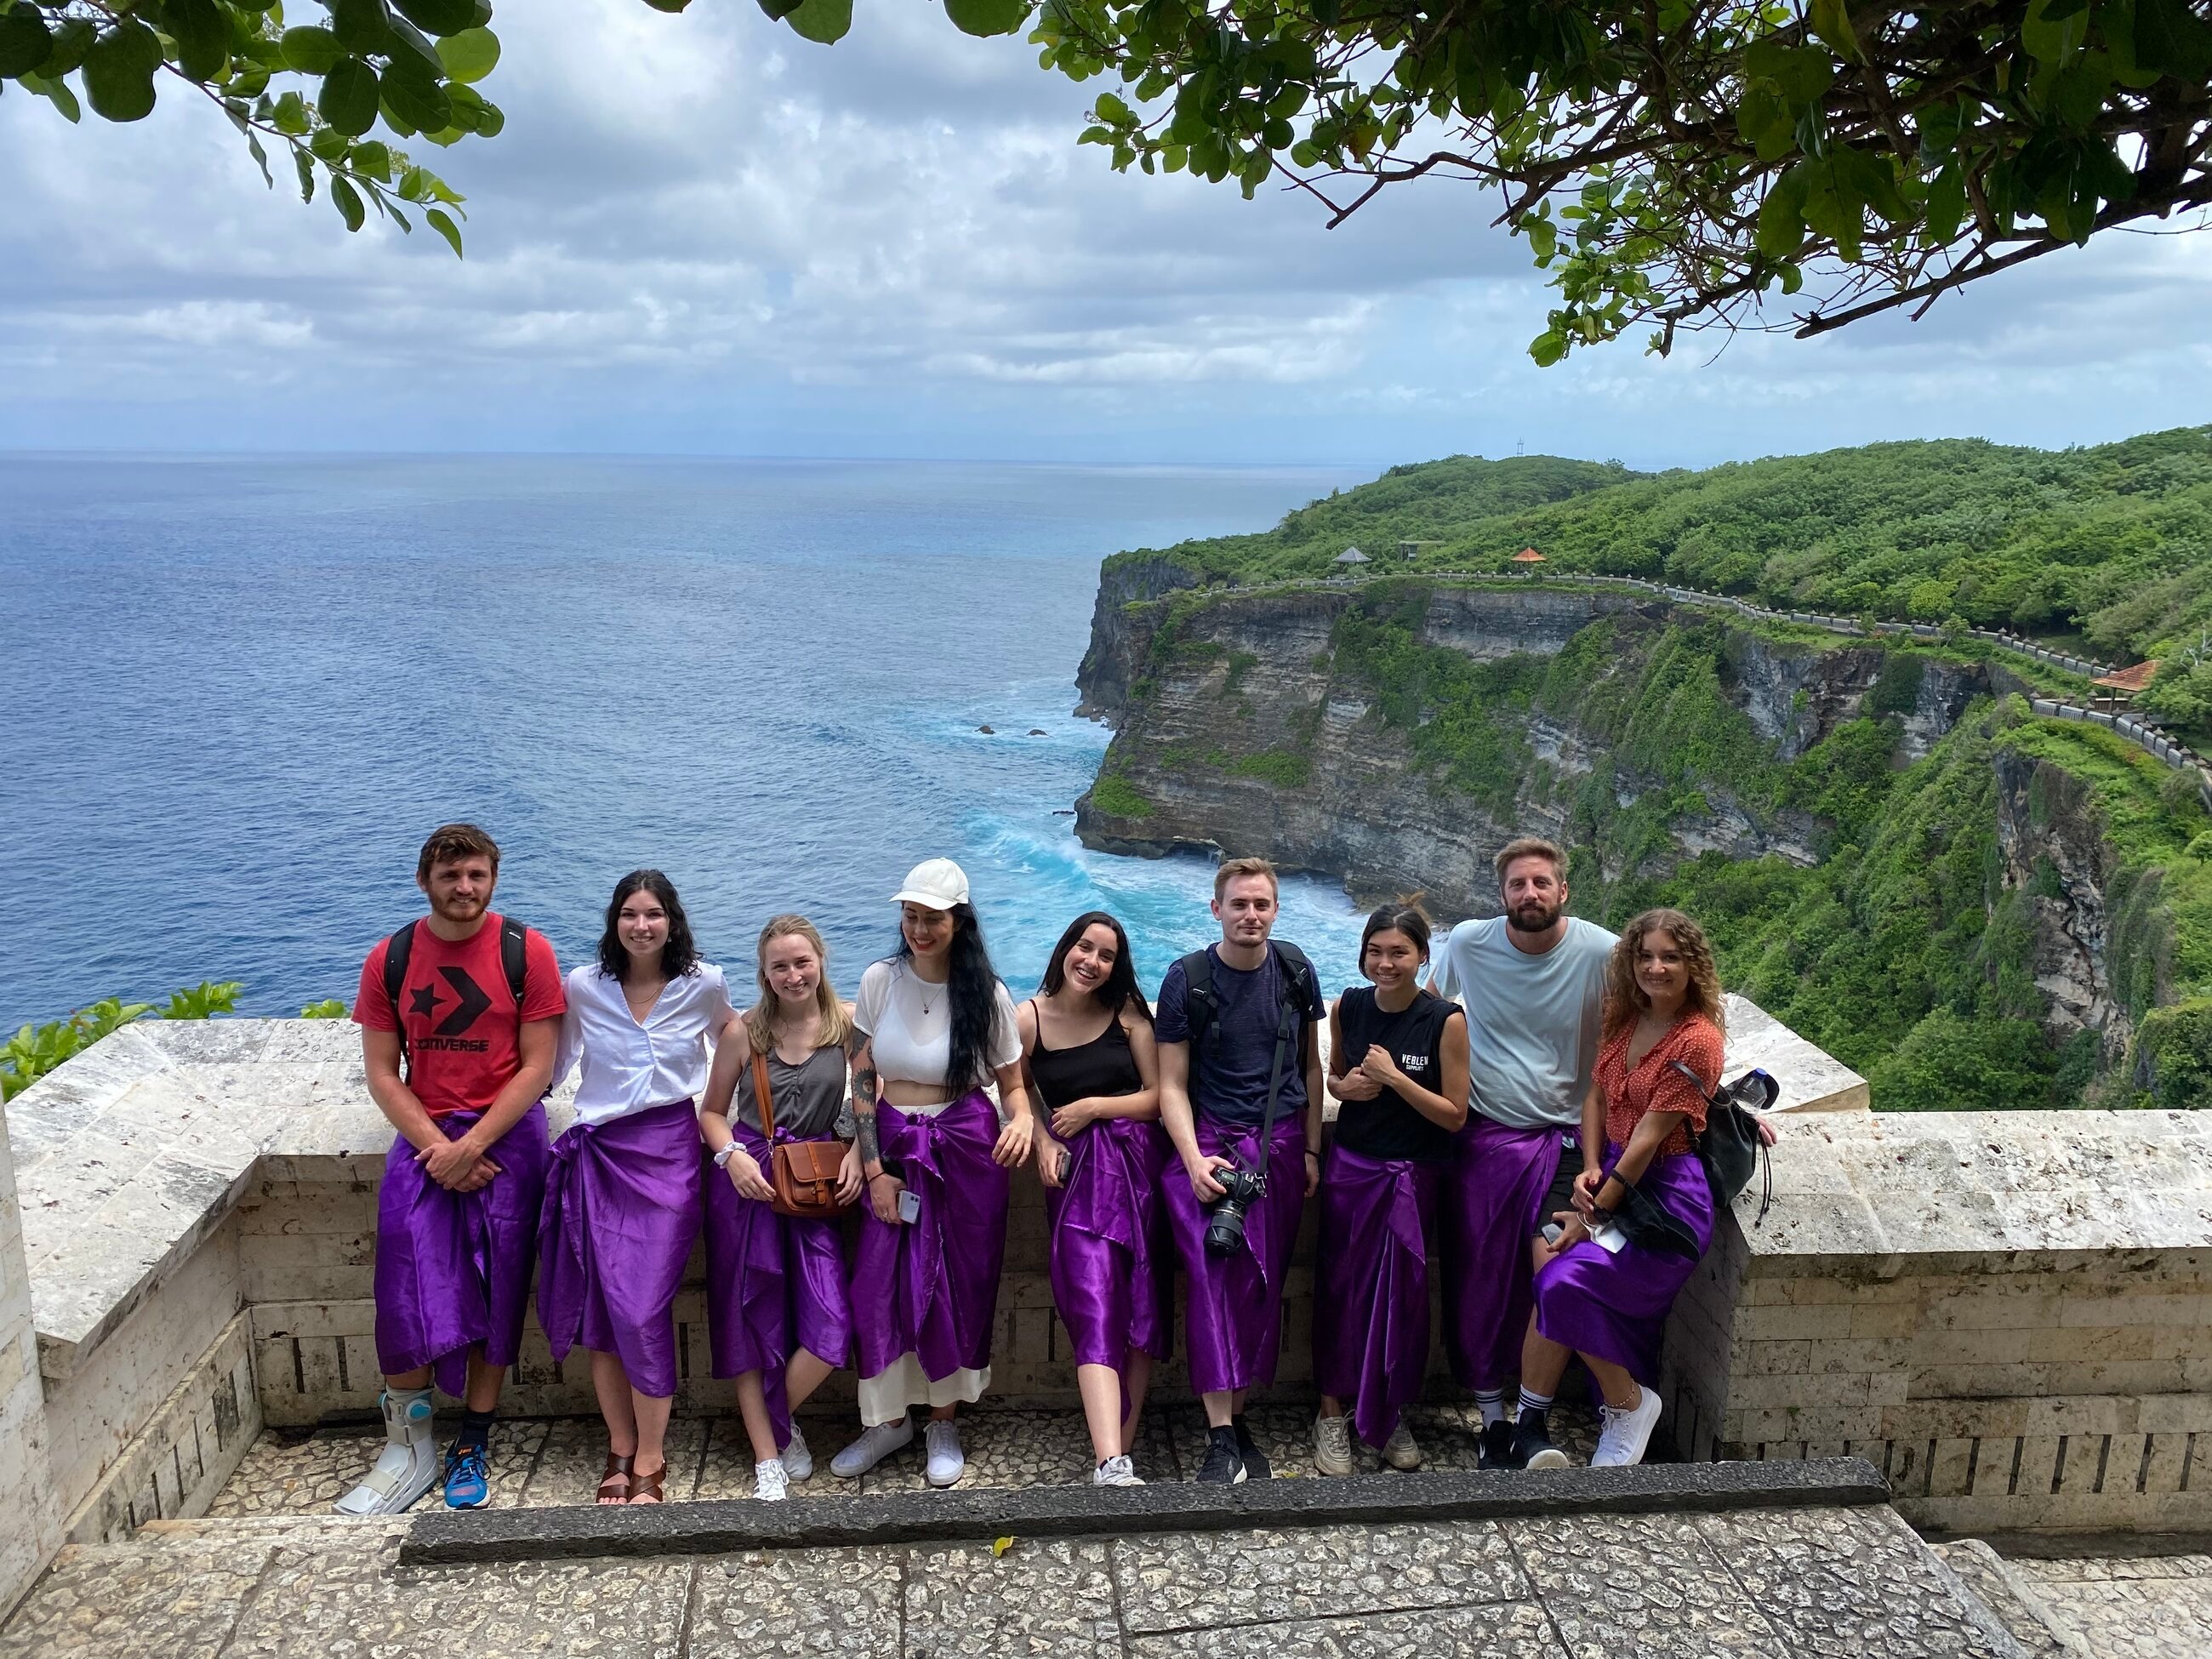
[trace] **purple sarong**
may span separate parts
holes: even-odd
[[[1201,1395],[1266,1386],[1273,1382],[1280,1346],[1281,1304],[1304,1198],[1303,1127],[1297,1114],[1279,1118],[1274,1127],[1266,1194],[1246,1212],[1245,1249],[1226,1258],[1208,1254],[1203,1243],[1210,1206],[1201,1206],[1179,1159],[1170,1159],[1159,1177],[1169,1227],[1188,1279],[1186,1346],[1192,1389]],[[1256,1162],[1261,1128],[1220,1125],[1200,1115],[1194,1127],[1201,1155],[1227,1157],[1251,1168]]]
[[[1639,1191],[1688,1227],[1698,1243],[1697,1258],[1628,1243],[1616,1255],[1586,1239],[1549,1262],[1534,1279],[1537,1329],[1543,1336],[1573,1350],[1620,1365],[1646,1386],[1656,1387],[1661,1341],[1671,1304],[1710,1244],[1714,1217],[1711,1188],[1702,1164],[1693,1153],[1656,1158],[1638,1183]],[[1620,1155],[1620,1146],[1608,1145],[1604,1166],[1609,1171]]]
[[[376,1343],[380,1366],[386,1376],[401,1375],[429,1364],[437,1387],[456,1398],[465,1395],[469,1352],[481,1344],[485,1361],[501,1369],[516,1362],[527,1306],[542,1200],[550,1157],[543,1103],[532,1105],[490,1150],[501,1173],[473,1193],[453,1193],[429,1179],[405,1138],[395,1137],[380,1188],[374,1279]],[[449,1139],[458,1139],[478,1121],[482,1114],[459,1111],[433,1121]]]
[[[796,1348],[802,1347],[836,1367],[848,1364],[854,1334],[839,1221],[781,1216],[766,1201],[742,1198],[726,1173],[708,1161],[702,1166],[706,1190],[707,1298],[713,1376],[724,1381],[757,1371],[778,1446],[788,1444],[791,1424],[785,1370]],[[769,1142],[750,1126],[733,1120],[731,1132],[766,1174],[769,1164]],[[780,1128],[776,1139],[786,1143],[798,1139]]]
[[[1400,1159],[1381,1161],[1339,1146],[1332,1148],[1319,1188],[1320,1230],[1313,1330],[1314,1375],[1321,1393],[1352,1402],[1352,1425],[1362,1442],[1380,1448],[1396,1428],[1403,1407],[1419,1397],[1426,1369],[1430,1341],[1429,1257],[1443,1166]]]
[[[1446,1349],[1455,1379],[1463,1389],[1500,1389],[1517,1370],[1531,1308],[1532,1241],[1549,1218],[1543,1215],[1544,1199],[1559,1170],[1563,1131],[1559,1127],[1512,1128],[1476,1114],[1454,1137],[1454,1157],[1446,1169],[1440,1201]]]
[[[1046,1205],[1050,1237],[1049,1279],[1060,1316],[1069,1334],[1074,1364],[1103,1365],[1122,1373],[1130,1351],[1139,1348],[1161,1361],[1172,1354],[1172,1260],[1163,1237],[1158,1182],[1172,1161],[1168,1139],[1156,1121],[1103,1117],[1085,1127],[1069,1142],[1070,1171],[1062,1189],[1046,1189]]]
[[[975,1089],[933,1115],[910,1115],[886,1103],[877,1108],[878,1141],[882,1160],[902,1165],[901,1178],[919,1200],[920,1213],[913,1224],[884,1223],[870,1209],[864,1218],[850,1291],[860,1375],[864,1379],[880,1375],[909,1352],[916,1355],[925,1376],[935,1382],[962,1370],[981,1370],[989,1364],[997,1294],[1004,1256],[1010,1188],[1008,1172],[991,1159],[1000,1127],[988,1096]]]
[[[556,1364],[576,1346],[617,1355],[633,1389],[649,1398],[672,1398],[679,1379],[671,1310],[700,1226],[699,1133],[695,1103],[688,1098],[597,1123],[575,1123],[555,1144],[541,1225],[538,1313]]]

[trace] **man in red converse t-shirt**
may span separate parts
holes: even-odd
[[[369,1091],[397,1132],[380,1191],[374,1291],[387,1444],[371,1474],[336,1506],[345,1514],[398,1514],[434,1483],[439,1468],[432,1428],[431,1382],[465,1399],[463,1425],[445,1460],[447,1502],[455,1508],[477,1507],[489,1499],[487,1443],[506,1370],[518,1355],[550,1148],[543,1108],[566,996],[550,943],[489,909],[500,858],[496,844],[475,825],[449,824],[434,832],[419,855],[417,878],[431,913],[374,948],[366,962],[353,1017],[362,1026]],[[517,993],[507,934],[519,934],[521,983]],[[404,951],[398,997],[391,994],[392,952]]]

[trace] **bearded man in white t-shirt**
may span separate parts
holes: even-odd
[[[1533,1304],[1533,1240],[1553,1214],[1571,1211],[1574,1176],[1597,1165],[1603,1148],[1580,1146],[1579,1125],[1599,1042],[1606,967],[1617,936],[1593,923],[1568,915],[1567,855],[1550,841],[1526,836],[1509,842],[1494,860],[1504,915],[1457,924],[1437,955],[1430,988],[1463,1004],[1470,1040],[1470,1114],[1456,1140],[1440,1203],[1446,1347],[1455,1381],[1474,1392],[1483,1415],[1482,1468],[1513,1468],[1514,1425],[1504,1401],[1507,1380],[1515,1376]],[[1550,1403],[1522,1401],[1539,1413]]]

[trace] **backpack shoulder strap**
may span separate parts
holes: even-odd
[[[1273,947],[1289,970],[1287,980],[1304,1013],[1310,1018],[1317,1017],[1321,1006],[1317,976],[1310,960],[1297,945],[1288,941],[1273,941]]]
[[[1668,1062],[1668,1068],[1679,1073],[1691,1082],[1700,1096],[1710,1104],[1722,1104],[1722,1097],[1717,1093],[1708,1091],[1697,1073],[1684,1061],[1674,1058]]]
[[[410,962],[417,923],[411,921],[391,935],[386,943],[383,969],[383,985],[396,1022],[400,1024],[403,1049],[404,1046],[404,1022],[400,1021],[401,1000]]]
[[[1179,959],[1186,978],[1186,1015],[1190,1031],[1190,1043],[1194,1049],[1212,1024],[1218,1010],[1218,999],[1213,988],[1210,951],[1202,948]]]
[[[501,956],[505,977],[519,1016],[524,1006],[527,967],[526,927],[513,917],[501,916]]]

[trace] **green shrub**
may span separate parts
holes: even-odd
[[[1139,819],[1151,817],[1156,809],[1154,804],[1117,772],[1099,776],[1090,791],[1091,803],[1095,809],[1113,817]]]
[[[311,1019],[343,1019],[349,1016],[349,1006],[343,1000],[333,998],[309,1004],[301,1009],[301,1018]]]
[[[1284,750],[1271,750],[1239,758],[1230,769],[1235,776],[1260,779],[1282,789],[1303,787],[1310,779],[1310,765],[1307,757]]]
[[[2187,1109],[2212,1106],[2212,996],[2198,997],[2148,1012],[2138,1025],[2135,1042],[2135,1080],[2159,1106]]]

